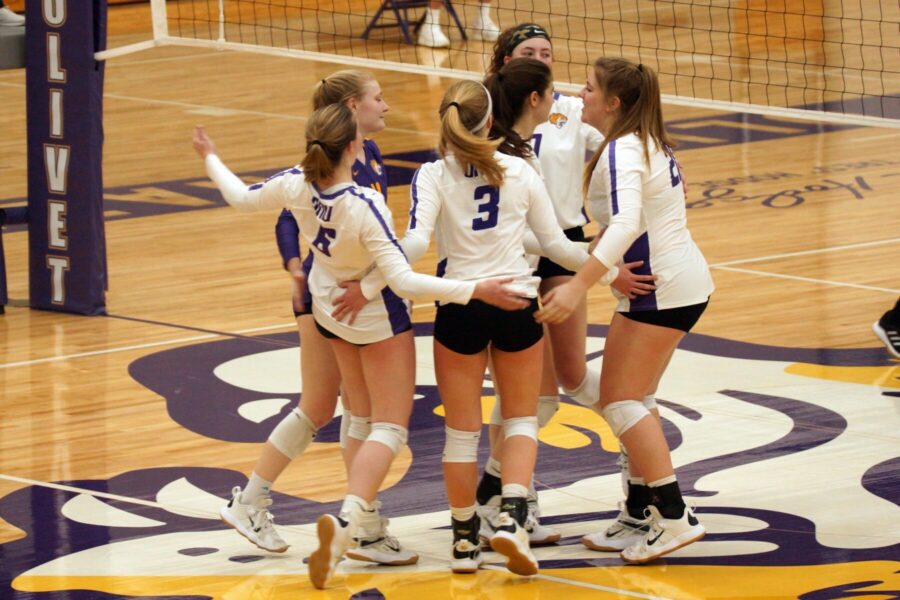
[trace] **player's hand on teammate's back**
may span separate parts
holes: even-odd
[[[634,262],[626,263],[619,268],[619,273],[616,279],[610,285],[630,299],[635,299],[638,295],[646,295],[657,289],[653,283],[658,277],[654,275],[643,275],[632,272],[641,267],[645,261],[636,261]]]
[[[505,310],[521,310],[527,307],[529,302],[506,287],[506,285],[512,282],[513,278],[497,278],[481,281],[477,283],[471,299],[479,300]]]
[[[216,154],[216,148],[212,139],[207,134],[204,126],[200,125],[194,127],[192,142],[195,150],[204,160],[209,154]]]
[[[348,326],[353,324],[358,313],[368,302],[368,301],[362,293],[359,281],[355,280],[339,283],[340,287],[346,289],[345,293],[334,301],[335,308],[331,316],[340,322],[349,315]]]

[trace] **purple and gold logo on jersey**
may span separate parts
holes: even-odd
[[[548,121],[558,129],[562,129],[563,125],[564,127],[568,121],[567,116],[561,113],[555,112],[550,115]]]
[[[375,159],[370,159],[370,167],[377,175],[381,176],[383,173],[383,169],[381,164]]]

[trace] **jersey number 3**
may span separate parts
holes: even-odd
[[[492,228],[496,226],[498,222],[499,204],[499,188],[492,186],[478,186],[474,192],[474,197],[475,201],[483,202],[476,206],[480,217],[473,219],[472,224],[473,230],[478,231]]]
[[[334,229],[324,227],[320,227],[316,238],[312,241],[312,245],[316,248],[323,254],[330,257],[330,246],[336,237],[336,230]]]

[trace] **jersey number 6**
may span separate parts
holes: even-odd
[[[485,201],[477,206],[478,213],[483,216],[473,219],[472,224],[473,230],[478,231],[492,228],[496,226],[498,222],[499,204],[499,188],[485,185],[477,187],[474,191],[474,199],[477,201]]]

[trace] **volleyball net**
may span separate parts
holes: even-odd
[[[894,127],[900,126],[900,4],[892,0],[663,0],[628,2],[620,0],[531,0],[491,0],[491,16],[501,29],[525,22],[536,22],[550,31],[554,46],[554,74],[561,91],[576,91],[584,82],[587,65],[600,55],[622,56],[656,68],[667,103]],[[441,26],[451,39],[450,49],[416,47],[414,33],[428,2],[421,0],[152,0],[153,40],[101,53],[101,59],[160,45],[202,46],[277,54],[365,67],[467,78],[482,77],[493,46],[471,35],[482,0],[445,1]],[[405,36],[401,21],[413,35]]]

